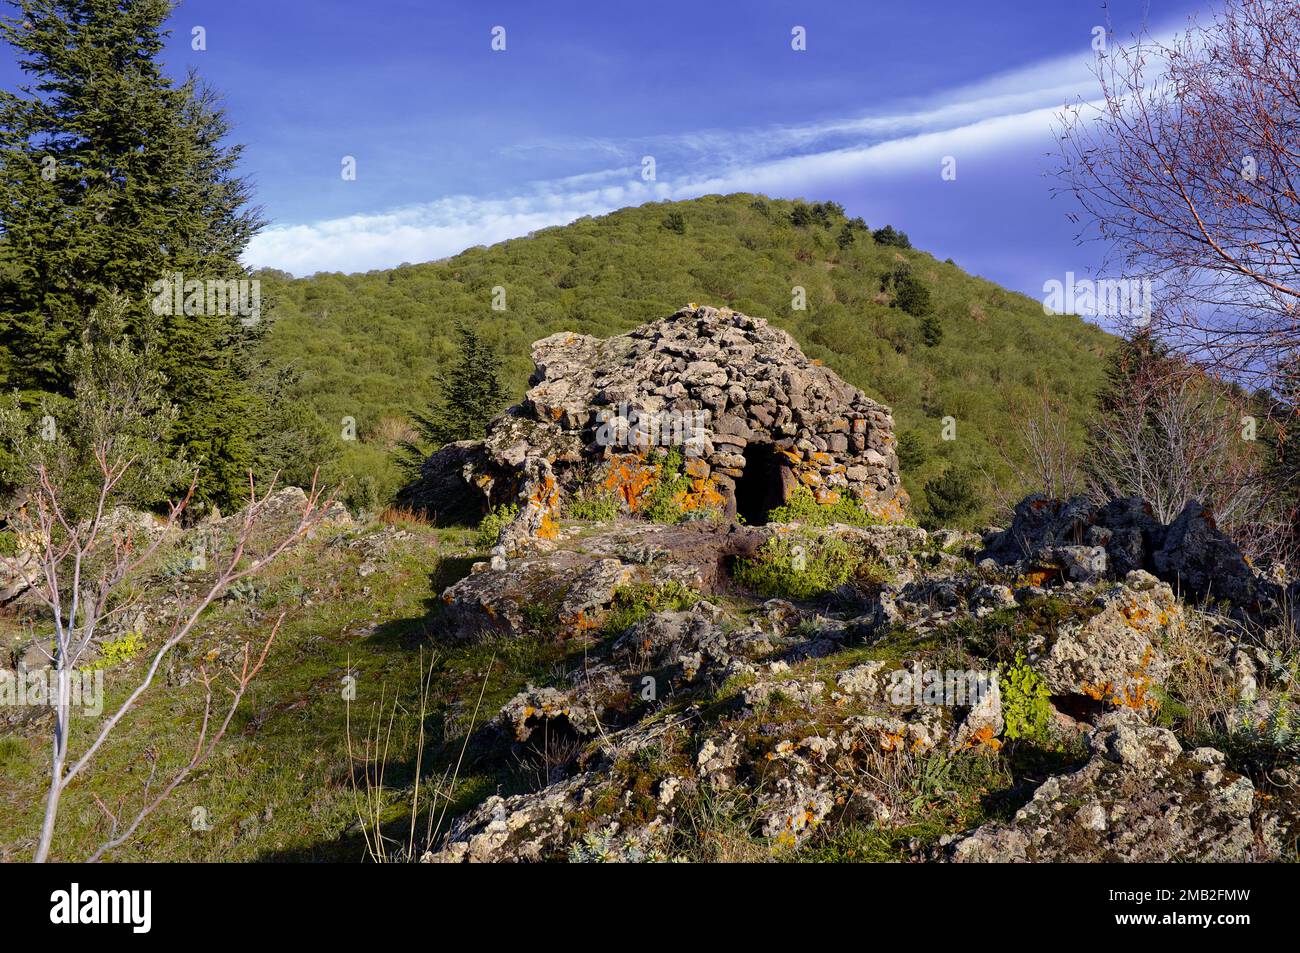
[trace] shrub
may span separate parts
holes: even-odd
[[[979,505],[979,496],[970,472],[952,466],[940,476],[925,482],[924,491],[934,523],[939,526],[960,520],[974,511]]]
[[[885,521],[871,515],[861,506],[845,495],[840,497],[833,503],[823,504],[817,502],[812,492],[806,487],[797,487],[787,502],[770,510],[766,519],[770,522],[797,522],[805,525],[822,527],[840,523],[859,526],[882,525]]]
[[[911,244],[909,238],[905,233],[894,229],[891,225],[887,225],[872,233],[873,240],[880,245],[905,249],[911,249]]]
[[[490,549],[495,546],[499,535],[502,529],[516,518],[519,512],[519,504],[511,503],[496,506],[483,518],[478,527],[475,539],[476,546],[481,549]]]
[[[862,563],[863,557],[846,542],[834,537],[822,537],[815,540],[788,536],[779,536],[768,540],[755,557],[737,560],[733,575],[739,584],[765,595],[801,599],[812,598],[834,590],[848,582]]]
[[[683,514],[678,503],[678,495],[686,490],[686,484],[683,472],[683,460],[679,450],[672,448],[661,457],[652,457],[652,461],[658,465],[655,483],[645,500],[642,513],[650,520],[657,523],[674,524],[682,520]]]
[[[944,335],[942,324],[934,314],[926,314],[923,318],[921,326],[922,335],[927,347],[934,347],[941,343]]]
[[[615,591],[610,610],[603,627],[607,633],[621,633],[656,611],[679,611],[688,609],[700,601],[701,595],[678,581],[669,581],[660,584],[640,583],[618,587]]]
[[[16,555],[18,551],[18,538],[16,533],[11,530],[0,530],[0,557],[11,557]]]
[[[909,275],[896,282],[896,289],[893,304],[905,312],[916,317],[921,317],[930,313],[933,307],[929,288],[913,276]]]
[[[567,516],[573,519],[596,522],[609,522],[617,518],[620,510],[618,498],[614,494],[604,491],[597,491],[564,501],[564,507]]]
[[[662,221],[662,227],[679,235],[684,235],[686,231],[686,223],[684,217],[680,211],[675,210],[668,213]]]
[[[929,447],[919,434],[914,431],[903,431],[898,437],[896,452],[900,469],[904,472],[911,472],[917,470],[926,463],[929,458]]]
[[[138,631],[130,631],[114,639],[107,640],[102,644],[99,658],[94,661],[89,667],[93,669],[110,669],[129,660],[139,654],[145,647],[144,635]]]
[[[656,467],[654,482],[640,502],[640,512],[650,521],[671,525],[696,519],[716,519],[720,517],[723,499],[710,484],[699,490],[699,481],[695,481],[684,473],[684,461],[680,450],[674,447],[662,454],[651,455],[649,462]]]

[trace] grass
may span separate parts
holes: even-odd
[[[484,711],[518,691],[543,662],[533,657],[531,667],[508,655],[485,676],[490,649],[480,646],[451,658],[440,654],[427,672],[422,670],[437,635],[436,598],[447,573],[441,562],[464,563],[458,556],[435,556],[464,544],[466,531],[440,531],[412,523],[410,539],[395,542],[378,558],[376,572],[361,576],[362,550],[348,546],[366,534],[352,531],[296,548],[268,570],[256,608],[226,599],[209,611],[200,637],[176,675],[208,650],[222,651],[265,634],[272,612],[290,611],[264,671],[253,684],[221,748],[111,859],[165,861],[236,861],[290,859],[359,860],[365,856],[352,787],[354,765],[347,753],[349,707],[342,694],[345,674],[356,678],[357,694],[349,715],[355,723],[368,723],[384,712],[419,712],[422,678],[427,676],[429,705],[423,720],[400,716],[388,745],[394,818],[406,807],[399,792],[413,781],[421,726],[429,739],[421,769],[428,778],[439,778],[463,748],[473,699],[485,692]],[[157,683],[114,735],[87,775],[67,791],[53,850],[56,859],[73,860],[86,856],[104,840],[110,825],[93,796],[117,813],[138,804],[151,769],[164,778],[188,759],[202,708],[202,692],[195,683],[182,687],[169,680]],[[0,789],[0,860],[27,860],[34,841],[43,784],[45,737],[0,737],[6,784]],[[106,671],[106,708],[120,702],[151,654],[147,651]],[[451,793],[451,810],[476,798],[501,778],[471,771]],[[93,723],[73,721],[72,749],[83,748]]]

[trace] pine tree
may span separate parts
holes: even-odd
[[[159,61],[173,4],[167,0],[17,0],[19,16],[0,22],[0,35],[18,51],[20,67],[32,80],[0,95],[0,381],[23,394],[30,407],[44,394],[70,396],[73,378],[68,349],[82,338],[90,315],[119,293],[131,301],[125,332],[137,340],[151,319],[155,283],[178,273],[190,281],[247,279],[238,257],[262,224],[246,183],[234,173],[241,148],[223,144],[229,128],[217,98],[192,75],[178,85],[163,74]],[[239,316],[203,307],[160,314],[155,353],[168,400],[179,408],[172,449],[200,467],[199,501],[227,504],[243,493],[266,406],[250,380],[252,337]]]
[[[399,461],[408,472],[415,474],[432,451],[452,442],[484,436],[487,424],[508,400],[500,381],[501,360],[491,348],[483,344],[473,329],[465,324],[456,323],[460,359],[450,372],[439,380],[440,397],[427,412],[411,414],[417,438],[401,442]]]

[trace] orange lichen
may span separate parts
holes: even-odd
[[[641,455],[636,453],[621,454],[616,462],[612,463],[602,485],[605,490],[616,494],[623,500],[630,512],[637,512],[643,498],[653,487],[657,479],[658,467],[647,463]]]
[[[528,497],[528,503],[541,509],[542,515],[536,533],[540,538],[555,539],[559,533],[558,513],[560,500],[559,491],[553,476],[547,476],[540,486],[535,489]]]
[[[1081,688],[1085,694],[1097,701],[1104,701],[1117,708],[1158,711],[1161,703],[1150,692],[1152,681],[1148,668],[1153,657],[1153,649],[1148,646],[1137,669],[1129,674],[1127,684],[1118,687],[1109,681],[1100,684],[1082,683]]]
[[[1044,587],[1061,576],[1059,569],[1046,569],[1044,570],[1033,570],[1022,574],[1016,581],[1017,587],[1026,586]]]
[[[677,505],[684,511],[690,511],[719,508],[725,505],[725,499],[718,490],[712,478],[697,479],[691,481],[690,488],[678,494],[675,498]]]
[[[814,497],[817,503],[823,505],[832,505],[840,499],[840,492],[823,487],[818,487],[814,489]]]
[[[906,517],[906,507],[909,501],[907,493],[900,487],[893,496],[885,500],[876,500],[864,501],[864,507],[869,514],[876,518],[886,522],[902,522]]]
[[[974,732],[966,742],[964,747],[968,749],[984,746],[993,751],[998,751],[1002,746],[1002,742],[996,738],[992,727],[987,725]]]

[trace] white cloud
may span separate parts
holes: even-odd
[[[245,257],[249,265],[277,267],[299,275],[320,271],[361,271],[446,257],[473,245],[494,243],[543,228],[649,201],[687,198],[716,192],[755,191],[783,195],[801,194],[824,182],[867,179],[934,164],[936,177],[941,156],[967,156],[1033,140],[1045,141],[1063,102],[1090,89],[1087,55],[1055,59],[951,91],[909,111],[736,132],[711,130],[637,143],[582,142],[586,151],[624,159],[618,166],[535,183],[514,194],[483,197],[459,195],[373,214],[360,214],[306,224],[271,226],[252,241]],[[671,166],[689,171],[654,183],[641,180],[639,158],[643,151],[657,155],[662,176],[665,156],[675,156]],[[717,155],[744,156],[744,160],[717,161]]]

